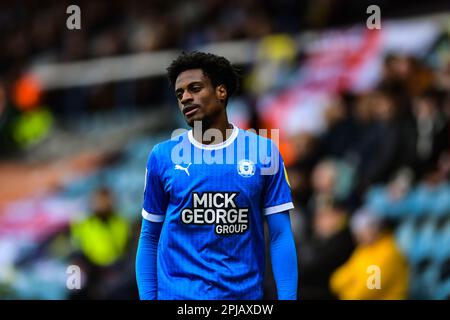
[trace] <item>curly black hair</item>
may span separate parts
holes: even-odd
[[[201,69],[210,80],[214,88],[222,84],[224,85],[227,91],[227,98],[226,100],[236,92],[239,86],[239,76],[236,68],[232,66],[230,62],[226,58],[209,53],[199,52],[196,51],[189,53],[184,52],[173,61],[167,69],[167,76],[172,87],[175,87],[175,83],[178,75],[184,71],[192,69]]]

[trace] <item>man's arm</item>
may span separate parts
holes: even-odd
[[[145,178],[143,204],[141,213],[143,218],[140,237],[136,255],[136,277],[139,293],[141,299],[157,299],[157,249],[163,223],[169,199],[169,195],[165,192],[163,183],[160,177],[161,171],[164,167],[164,160],[159,153],[160,145],[156,144],[153,148],[148,158]]]
[[[279,300],[297,300],[297,285],[298,281],[297,258],[295,244],[290,224],[289,211],[267,215],[267,220],[270,236],[270,248],[272,267],[277,289]]]
[[[152,222],[142,218],[142,226],[136,257],[136,277],[140,299],[143,300],[157,300],[157,248],[162,227],[163,224],[159,222]]]

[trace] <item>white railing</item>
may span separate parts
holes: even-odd
[[[43,89],[56,89],[77,86],[91,85],[109,82],[119,81],[164,75],[166,66],[180,53],[180,50],[166,50],[154,52],[133,54],[115,57],[99,58],[84,61],[61,63],[37,64],[31,67],[29,71],[37,77]],[[255,40],[241,40],[217,43],[197,48],[200,51],[209,52],[225,56],[234,64],[249,64],[255,62],[256,52],[258,42]],[[442,29],[449,28],[450,14],[448,13],[439,14],[396,20],[397,21],[415,21],[432,20],[442,25]],[[306,31],[301,33],[294,38],[297,44],[298,51],[303,48],[306,43],[316,38],[317,32]]]

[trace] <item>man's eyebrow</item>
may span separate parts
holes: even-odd
[[[203,84],[203,82],[199,80],[195,80],[197,81],[194,81],[188,84],[188,86],[190,86],[196,84]]]
[[[190,86],[196,85],[198,84],[203,85],[203,82],[198,80],[194,81],[193,81],[187,84],[187,87],[192,87]],[[184,90],[181,86],[180,88],[176,89],[175,92],[180,92]]]

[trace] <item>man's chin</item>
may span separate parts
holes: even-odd
[[[200,118],[194,117],[193,118],[185,119],[188,125],[192,128],[194,127],[195,122],[199,122],[203,123],[203,119],[199,117]]]

